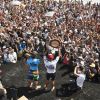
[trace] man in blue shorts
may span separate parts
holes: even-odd
[[[39,81],[39,74],[38,65],[40,64],[40,60],[36,58],[34,54],[32,54],[32,55],[27,53],[26,55],[27,61],[26,59],[26,64],[27,64],[29,69],[27,70],[29,70],[28,74],[28,78],[29,82],[28,80],[29,86],[31,89],[33,85],[33,79],[35,83],[35,88],[36,90],[42,87],[39,85],[37,84],[39,84],[38,79]]]

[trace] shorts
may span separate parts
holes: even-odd
[[[28,79],[31,80],[38,81],[39,79],[39,75],[37,75],[33,73],[35,71],[30,70],[28,74]]]
[[[46,75],[46,79],[49,80],[51,79],[53,82],[55,79],[56,73],[47,73]]]

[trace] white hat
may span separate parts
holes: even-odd
[[[83,67],[84,65],[84,61],[82,61],[80,62]]]
[[[31,32],[27,32],[28,35],[31,35]]]
[[[95,59],[96,62],[100,61],[98,60],[100,59]]]
[[[69,42],[65,41],[62,43],[66,44]]]
[[[3,49],[7,48],[5,47],[7,46],[3,46]]]
[[[34,37],[36,39],[39,37]]]
[[[71,33],[73,33],[73,31],[71,30],[68,31]]]
[[[82,60],[83,60],[83,57],[81,56],[77,57]]]

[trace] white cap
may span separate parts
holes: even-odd
[[[7,48],[5,47],[7,46],[3,46],[3,49]]]
[[[68,31],[71,33],[73,33],[73,31],[71,30]]]
[[[82,61],[80,62],[83,67],[84,65],[84,61]]]
[[[83,60],[83,58],[84,57],[80,56],[78,58]]]

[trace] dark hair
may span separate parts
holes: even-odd
[[[79,68],[82,72],[84,69],[81,65]]]
[[[37,56],[35,54],[31,54],[31,57],[34,58]]]

